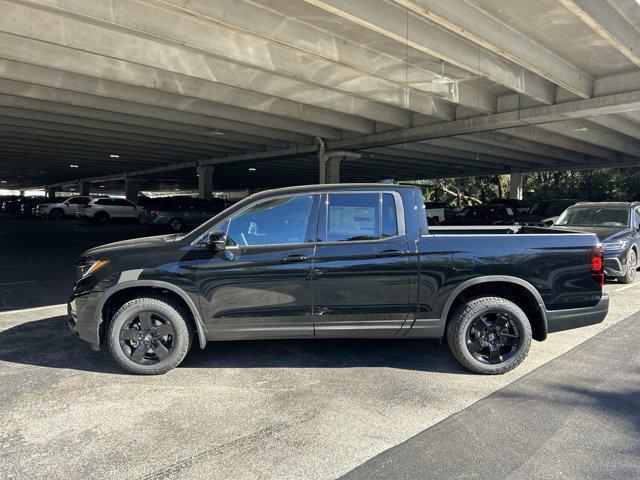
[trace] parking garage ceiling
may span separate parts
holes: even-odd
[[[425,178],[640,164],[640,4],[634,0],[211,0],[0,0],[0,178],[3,188],[53,185],[85,179],[104,181],[129,176],[195,182],[195,165],[216,164],[215,184],[220,187],[269,186],[318,182],[317,136],[331,149],[358,151],[362,157],[342,162],[342,181]]]

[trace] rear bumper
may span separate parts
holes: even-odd
[[[547,325],[547,332],[552,333],[601,323],[605,318],[608,312],[609,304],[609,295],[603,294],[601,300],[595,305],[591,307],[550,311],[546,311]]]

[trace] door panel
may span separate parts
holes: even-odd
[[[217,229],[226,232],[227,247],[221,251],[205,253],[198,264],[197,283],[206,324],[213,339],[283,338],[313,337],[311,262],[315,252],[314,239],[316,231],[319,195],[297,195],[260,201],[248,206]]]
[[[321,240],[330,239],[328,243],[322,242],[318,243],[313,264],[314,324],[316,337],[388,337],[397,334],[409,315],[410,272],[407,239],[403,231],[399,233],[395,216],[393,227],[381,215],[382,198],[377,194],[352,194],[329,195],[325,198],[319,224],[325,226],[326,231],[319,234]],[[352,238],[360,239],[372,236],[373,240],[348,240]],[[382,235],[392,235],[388,239]],[[351,225],[356,225],[350,232]]]
[[[313,337],[312,317],[311,263],[314,253],[313,246],[297,246],[282,245],[273,247],[266,246],[230,247],[208,259],[198,263],[198,287],[204,307],[206,324],[214,339],[279,338]]]

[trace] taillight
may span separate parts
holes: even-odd
[[[603,286],[605,282],[604,267],[604,256],[605,250],[600,246],[596,246],[598,247],[593,247],[590,251],[591,276],[594,282],[599,286]]]
[[[150,214],[154,216],[158,216],[160,213],[160,211],[158,210],[152,210],[151,209]]]
[[[84,208],[92,208],[92,206],[90,205],[85,205]]]

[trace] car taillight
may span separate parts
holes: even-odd
[[[84,205],[84,208],[92,208],[92,206],[90,205]]]
[[[597,246],[598,247],[593,247],[590,251],[591,276],[594,282],[599,286],[603,286],[605,281],[604,268],[604,254],[605,252],[603,247]]]
[[[158,216],[160,213],[160,211],[158,210],[152,210],[151,209],[150,214],[154,216]]]

